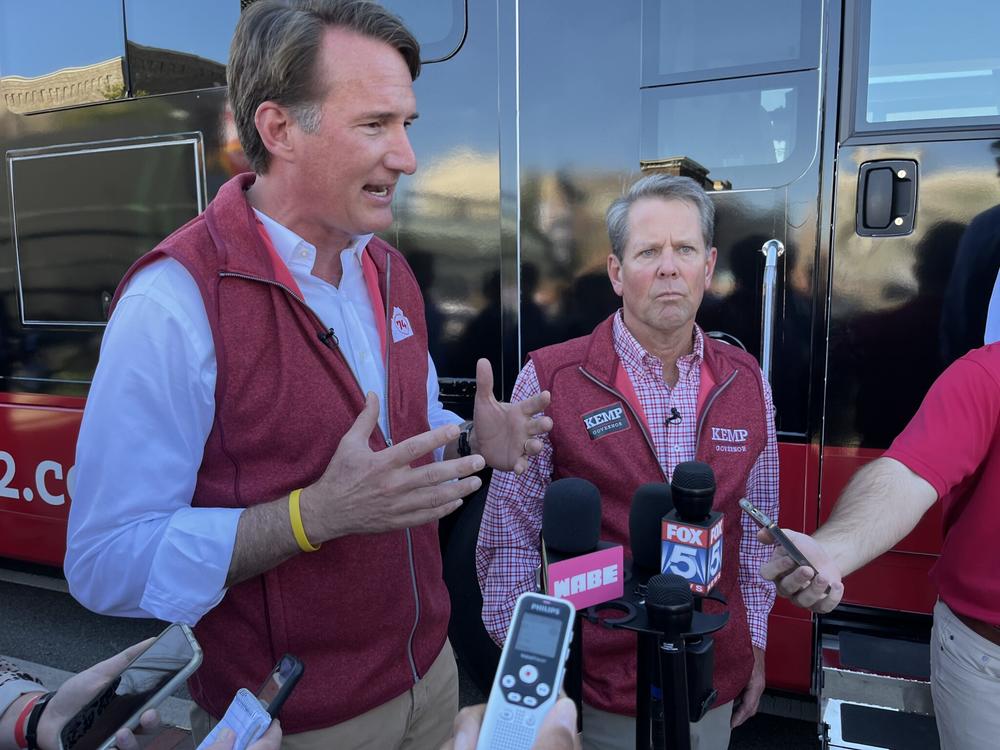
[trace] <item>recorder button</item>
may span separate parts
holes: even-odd
[[[529,695],[524,697],[523,701],[525,706],[531,707],[535,707],[538,703],[537,699]]]
[[[507,674],[502,677],[501,682],[502,687],[507,688],[512,688],[516,683],[516,679],[513,675]]]
[[[550,693],[550,689],[549,685],[543,682],[538,684],[536,688],[536,692],[539,696],[543,698],[547,697]]]
[[[507,698],[509,702],[514,703],[521,703],[522,697],[520,693],[512,691],[507,694]]]
[[[527,684],[533,684],[538,678],[538,671],[536,667],[527,663],[526,665],[522,666],[519,672],[519,676],[522,681]]]

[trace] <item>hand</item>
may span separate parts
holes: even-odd
[[[342,439],[326,470],[318,481],[303,490],[301,497],[303,521],[308,538],[315,543],[350,534],[375,533],[421,525],[438,519],[457,509],[462,503],[462,498],[477,491],[483,482],[477,477],[471,475],[485,467],[483,456],[476,455],[433,463],[415,468],[409,466],[413,461],[455,440],[459,431],[457,425],[448,425],[417,435],[384,450],[373,452],[369,446],[370,435],[378,424],[379,405],[377,396],[368,392],[364,408]]]
[[[765,652],[756,646],[752,646],[754,662],[752,672],[748,683],[739,698],[739,702],[731,718],[731,728],[736,728],[755,715],[758,709],[760,699],[765,687]]]
[[[531,750],[581,750],[580,738],[576,731],[577,717],[575,705],[571,699],[563,697],[556,702],[543,721]],[[443,745],[441,750],[475,750],[485,710],[485,704],[478,704],[461,710],[455,720],[454,727],[454,738]]]
[[[127,666],[132,660],[146,649],[155,639],[151,638],[128,648],[124,651],[69,678],[57,691],[43,711],[39,720],[37,736],[39,747],[43,750],[56,750],[59,746],[59,735],[66,724],[86,705],[111,683]],[[123,728],[116,735],[116,745],[123,750],[136,750],[138,744],[132,731]],[[155,728],[159,722],[158,714],[151,709],[142,715],[138,732]]]
[[[818,570],[806,566],[798,567],[782,547],[777,546],[770,560],[761,566],[760,573],[764,579],[775,581],[778,593],[800,607],[819,613],[831,612],[840,602],[844,593],[841,571],[824,547],[812,537],[786,529],[784,532],[806,558],[816,566]],[[775,540],[767,529],[761,529],[758,533],[758,538],[763,544],[774,545]]]
[[[540,453],[544,444],[536,437],[549,432],[554,424],[548,416],[533,417],[549,406],[552,397],[547,390],[523,401],[515,403],[498,402],[493,395],[493,375],[491,363],[484,358],[477,361],[477,382],[474,409],[474,425],[473,436],[476,449],[492,468],[521,474],[528,468],[528,457]]]
[[[279,750],[281,745],[282,733],[279,721],[274,719],[265,733],[257,740],[248,746],[247,750]],[[226,728],[222,730],[216,740],[207,750],[231,750],[235,744],[236,734],[230,729]]]

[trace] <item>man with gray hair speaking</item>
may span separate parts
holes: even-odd
[[[103,613],[190,622],[204,650],[204,664],[188,685],[199,709],[192,717],[196,735],[222,715],[239,687],[259,685],[285,651],[303,660],[305,674],[282,711],[285,748],[436,748],[449,737],[458,706],[456,664],[446,637],[451,606],[443,580],[436,522],[481,485],[475,474],[486,464],[506,470],[522,470],[551,420],[531,417],[549,402],[546,394],[516,407],[493,400],[491,365],[479,360],[474,422],[465,424],[440,404],[419,286],[403,255],[371,233],[389,229],[397,181],[417,168],[406,130],[418,116],[412,83],[421,69],[418,43],[400,21],[377,4],[360,0],[258,0],[245,10],[236,28],[227,70],[230,101],[242,146],[253,169],[224,184],[206,210],[137,262],[118,288],[80,432],[65,568],[71,591],[84,604]]]
[[[727,748],[731,729],[755,713],[763,687],[767,618],[774,599],[774,588],[756,575],[767,555],[751,527],[742,529],[738,501],[745,496],[772,516],[777,515],[778,487],[777,450],[770,390],[755,359],[738,348],[707,338],[694,320],[714,270],[717,251],[712,245],[715,206],[699,185],[689,178],[652,175],[638,180],[606,213],[611,248],[606,267],[614,291],[622,298],[622,308],[589,335],[533,352],[514,386],[513,400],[531,399],[548,389],[554,426],[523,474],[494,472],[484,513],[476,554],[486,628],[498,643],[504,638],[516,597],[533,586],[538,564],[543,495],[552,480],[575,475],[594,482],[602,494],[602,539],[629,547],[628,520],[632,495],[642,483],[668,481],[679,462],[697,459],[712,465],[717,481],[714,509],[725,513],[724,544],[726,552],[719,589],[729,600],[730,622],[716,637],[714,684],[720,695],[714,709],[692,727],[692,748]],[[635,641],[633,635],[584,624],[584,748],[634,748],[635,684]],[[589,430],[584,417],[610,407],[624,412],[615,429]],[[746,431],[746,451],[734,452],[714,440],[720,427]]]

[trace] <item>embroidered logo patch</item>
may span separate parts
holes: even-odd
[[[747,448],[746,444],[748,437],[748,430],[736,428],[716,427],[711,427],[711,438],[716,452],[736,453],[747,452]]]
[[[620,401],[583,415],[583,421],[591,439],[596,440],[627,429],[631,426],[624,408]]]
[[[410,322],[407,317],[399,307],[394,307],[391,323],[393,341],[397,343],[414,335]]]

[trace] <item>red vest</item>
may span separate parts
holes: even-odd
[[[630,551],[628,520],[633,493],[641,484],[665,480],[654,450],[641,429],[640,410],[614,386],[619,359],[614,347],[611,317],[599,325],[592,334],[531,353],[541,389],[551,390],[553,400],[547,412],[552,417],[553,479],[582,476],[595,483],[602,495],[602,539],[623,545]],[[715,383],[699,416],[696,458],[713,466],[717,485],[713,509],[724,514],[724,565],[717,589],[728,599],[729,623],[715,635],[714,686],[719,692],[717,706],[736,698],[749,681],[753,660],[745,608],[738,581],[738,554],[742,532],[742,514],[737,502],[746,495],[746,482],[752,467],[766,444],[765,406],[759,366],[755,359],[738,348],[705,338],[705,364]],[[636,636],[584,623],[584,699],[596,708],[619,714],[635,716]],[[621,402],[630,412],[630,428],[592,440],[583,421],[585,414]],[[728,443],[719,446],[712,440],[712,427],[747,429],[746,452],[730,452],[716,449],[732,447]],[[722,608],[709,601],[703,611],[718,612]]]
[[[204,650],[204,663],[189,683],[192,696],[208,713],[221,718],[239,687],[256,690],[281,655],[289,651],[305,662],[304,676],[281,713],[286,734],[332,726],[380,705],[413,687],[415,671],[421,678],[439,654],[446,639],[450,605],[443,581],[436,522],[405,531],[340,538],[323,544],[319,552],[299,554],[262,575],[230,588],[221,602],[200,621],[194,631]],[[133,266],[124,278],[118,294],[138,267],[165,255],[180,261],[199,285],[212,331],[218,368],[215,419],[205,447],[192,505],[215,507],[245,507],[279,498],[318,479],[364,404],[363,394],[342,353],[325,345],[318,336],[326,328],[291,292],[278,285],[287,270],[264,245],[244,193],[255,177],[244,173],[224,184],[203,214],[179,229]],[[409,320],[413,334],[396,342],[389,335],[388,412],[391,435],[396,442],[427,430],[427,337],[422,296],[414,276],[400,253],[377,238],[366,247],[378,272],[379,288],[388,309],[400,308]],[[373,451],[387,447],[380,429],[369,440]],[[386,288],[386,268],[391,258],[390,287]]]

